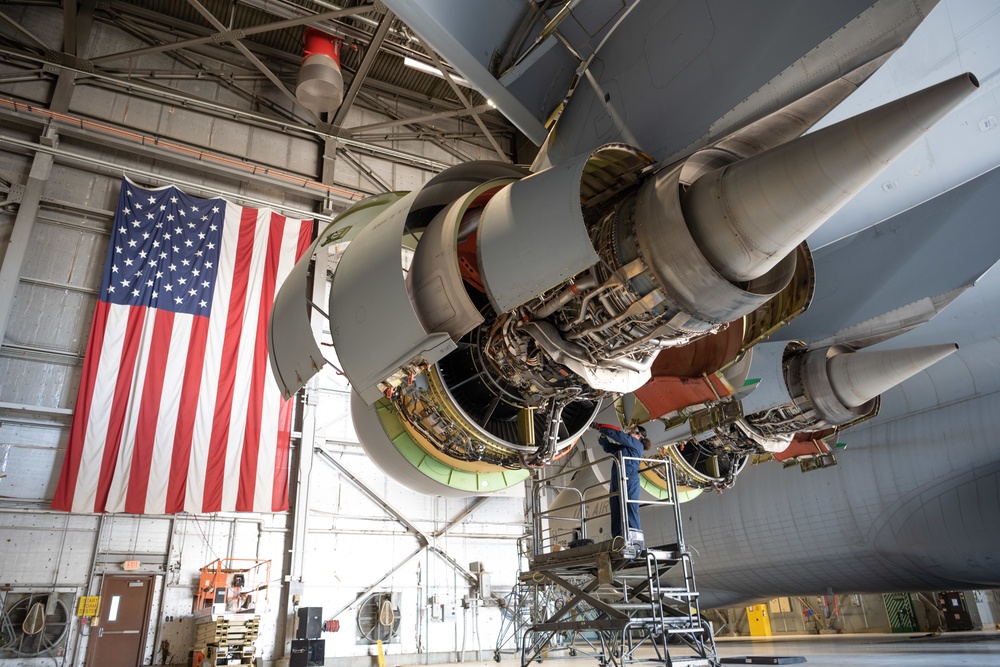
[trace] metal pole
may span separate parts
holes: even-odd
[[[156,664],[155,654],[160,643],[160,639],[165,612],[164,608],[166,597],[166,591],[168,583],[169,567],[174,541],[176,521],[172,516],[169,520],[170,529],[167,548],[162,582],[160,594],[159,605],[156,624],[154,629],[153,652],[153,664]]]

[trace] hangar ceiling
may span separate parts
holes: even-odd
[[[371,156],[437,171],[447,166],[394,147],[398,141],[428,141],[461,162],[477,158],[468,151],[475,148],[507,154],[503,147],[514,146],[514,129],[478,92],[467,86],[382,3],[347,2],[339,3],[275,0],[87,0],[81,3],[64,3],[62,25],[26,26],[13,17],[18,5],[46,5],[59,9],[60,2],[7,2],[0,11],[0,63],[5,65],[0,84],[51,82],[68,73],[76,85],[98,86],[268,126],[324,144],[323,166],[314,174],[301,174],[332,186],[334,161],[343,159],[367,177],[366,189],[373,194],[392,187],[364,163]],[[337,111],[319,117],[295,102],[293,92],[302,56],[303,33],[309,26],[342,39],[341,62],[344,80],[344,102]],[[87,59],[81,56],[93,24],[107,24],[126,33],[147,46],[121,51],[113,45],[91,44]],[[234,104],[200,98],[177,87],[177,79],[210,79],[240,99]],[[385,115],[389,120],[350,127],[348,112],[355,107]],[[255,92],[266,79],[279,94],[266,97]],[[57,52],[50,47],[61,34],[64,48]],[[441,126],[443,119],[462,119],[458,125]],[[162,56],[170,57],[173,67],[164,68]],[[438,76],[415,67],[447,73]],[[404,102],[407,113],[399,113],[400,102]]]

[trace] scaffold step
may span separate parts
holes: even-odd
[[[683,623],[672,623],[670,618],[664,620],[665,625],[672,626],[667,628],[667,632],[670,634],[702,634],[704,630],[700,623],[691,623],[687,622]],[[676,619],[679,620],[687,620],[685,619]]]
[[[620,611],[641,610],[651,610],[651,603],[646,602],[644,603],[637,603],[611,602],[610,606]]]
[[[802,656],[745,656],[743,657],[737,657],[723,658],[719,661],[723,664],[745,664],[768,665],[800,664],[806,662],[806,658]]]
[[[653,592],[658,593],[663,597],[686,598],[694,598],[699,596],[699,593],[695,590],[690,590],[683,588],[654,588]]]
[[[714,664],[713,660],[707,658],[682,656],[675,657],[671,656],[671,665],[674,667],[710,667]]]

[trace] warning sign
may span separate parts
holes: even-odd
[[[93,617],[98,615],[100,602],[100,596],[81,596],[78,601],[78,605],[76,615],[80,617]]]

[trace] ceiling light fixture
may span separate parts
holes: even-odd
[[[447,78],[442,71],[426,63],[405,56],[403,60],[404,65],[413,69],[445,79]],[[474,88],[467,80],[451,73],[450,77],[456,84],[470,89]]]

